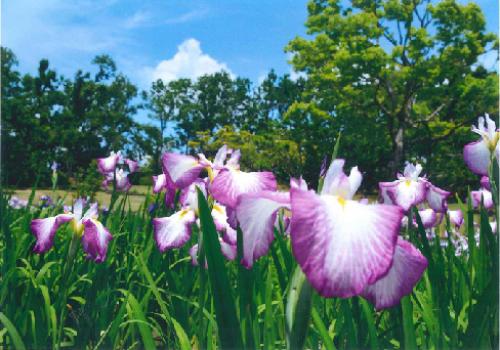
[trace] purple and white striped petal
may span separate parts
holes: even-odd
[[[86,257],[93,260],[97,263],[102,263],[106,258],[109,241],[111,241],[113,237],[106,227],[103,226],[102,223],[94,219],[84,219],[82,222],[84,226],[84,231],[82,239],[82,246],[87,256]]]
[[[251,194],[244,194],[239,197],[236,209],[237,217],[242,231],[243,239],[243,253],[242,264],[247,268],[251,268],[254,261],[267,253],[271,244],[274,239],[274,229],[277,213],[279,209],[284,208],[290,209],[290,197],[289,193],[280,192],[262,191],[262,192]]]
[[[98,158],[97,161],[98,169],[100,173],[104,175],[108,173],[112,173],[115,171],[116,167],[117,164],[120,159],[120,152],[116,153],[112,152],[111,153],[108,157],[104,158]]]
[[[494,204],[491,192],[485,189],[481,188],[480,190],[476,191],[471,191],[472,205],[475,208],[479,208],[481,204],[481,199],[482,197],[484,202],[483,202],[485,210],[486,209],[490,209],[494,207]]]
[[[464,221],[464,217],[462,211],[459,209],[455,210],[449,210],[448,213],[449,218],[451,223],[454,225],[458,228],[460,228],[462,225]]]
[[[53,245],[55,234],[60,225],[70,221],[74,218],[74,214],[61,214],[54,217],[50,217],[46,218],[32,220],[30,227],[32,232],[36,239],[36,243],[33,249],[33,252],[38,253],[44,253],[49,250]]]
[[[83,210],[87,203],[87,200],[83,198],[77,198],[74,202],[72,211],[74,215],[74,217],[76,221],[80,221],[83,216]]]
[[[469,169],[476,174],[481,175],[487,176],[490,162],[490,151],[488,147],[488,143],[483,139],[470,143],[464,146],[463,154],[464,160]]]
[[[292,218],[291,227],[291,239],[293,254],[313,287],[324,297],[350,297],[358,294],[369,284],[373,283],[386,273],[392,262],[396,242],[404,213],[399,207],[379,204],[373,205],[367,205],[335,196],[325,195],[318,196],[313,191],[304,191],[291,188],[291,197]]]
[[[488,176],[482,176],[480,180],[480,183],[481,187],[487,189],[489,191],[491,191],[491,187],[490,183],[489,178]]]
[[[432,209],[437,212],[441,213],[446,212],[447,208],[447,199],[451,194],[451,192],[446,191],[435,186],[429,183],[427,192],[426,197],[427,202]]]
[[[153,193],[158,193],[165,189],[167,185],[167,178],[165,174],[162,174],[158,175],[152,176],[153,184]]]
[[[195,266],[199,266],[198,257],[198,249],[199,245],[198,244],[194,244],[189,250],[189,252],[188,252],[191,258],[192,265]],[[204,267],[205,269],[208,267],[206,259],[205,258],[205,263]]]
[[[227,161],[225,165],[227,168],[231,168],[237,170],[240,168],[239,162],[241,155],[239,148],[231,153],[230,159],[228,160]]]
[[[224,165],[227,155],[228,152],[227,145],[224,144],[217,152],[214,158],[213,165],[214,168],[220,170]]]
[[[416,163],[415,165],[411,163],[408,163],[405,167],[403,172],[404,178],[414,180],[414,181],[418,180],[419,176],[423,169],[421,165],[421,164]]]
[[[164,252],[170,249],[182,247],[189,239],[191,235],[191,226],[196,220],[194,210],[184,209],[168,217],[158,218],[153,218],[153,228],[155,241],[160,252]]]
[[[385,204],[389,205],[393,205],[394,204],[390,196],[389,195],[388,190],[397,186],[398,182],[399,181],[395,181],[391,182],[380,182],[379,185],[379,202]]]
[[[82,221],[86,219],[97,219],[99,214],[98,205],[97,201],[93,203],[91,203],[89,209],[87,209],[87,210],[83,216]]]
[[[123,171],[123,169],[121,169],[117,171],[115,176],[116,188],[119,191],[125,192],[129,190],[132,186],[128,178],[128,174]]]
[[[275,191],[277,187],[277,183],[272,172],[244,172],[239,170],[229,169],[222,169],[209,186],[209,190],[212,195],[217,201],[226,206],[234,208],[236,206],[238,197],[242,194],[247,193],[256,193],[267,190],[271,191]]]
[[[350,186],[349,179],[343,171],[343,168],[345,163],[345,159],[334,159],[327,170],[323,184],[323,187],[321,192],[322,194],[339,195],[347,198],[350,191]]]
[[[125,159],[125,163],[126,163],[129,169],[129,172],[132,173],[136,172],[140,169],[139,168],[138,162],[130,159]]]
[[[162,158],[163,172],[168,175],[177,188],[185,188],[195,181],[204,167],[194,156],[171,153],[165,153]]]
[[[402,297],[409,295],[423,274],[428,264],[427,259],[411,244],[400,237],[398,238],[392,265],[387,274],[372,284],[367,286],[364,290],[361,295],[375,305],[377,310],[391,307],[397,305]]]
[[[218,232],[222,233],[224,241],[232,245],[236,245],[237,239],[237,233],[235,229],[230,225],[228,221],[228,217],[226,207],[217,203],[214,203],[211,213],[213,218],[216,229]]]
[[[237,246],[226,242],[223,239],[219,238],[220,245],[221,247],[221,251],[223,255],[226,259],[231,261],[235,260],[235,259],[237,255]]]
[[[428,188],[428,184],[426,181],[418,180],[411,180],[407,179],[405,180],[398,180],[396,186],[391,187],[387,188],[387,193],[394,204],[398,205],[406,211],[408,211],[412,206],[417,205],[421,203],[425,200]]]
[[[430,228],[435,226],[437,222],[437,217],[436,212],[432,209],[428,208],[430,209],[419,210],[418,212],[422,222],[423,227],[426,229]],[[414,222],[414,226],[417,226],[417,223],[415,219]]]
[[[179,197],[179,201],[182,207],[188,207],[194,210],[198,210],[198,199],[197,188],[200,188],[205,197],[207,197],[206,183],[203,179],[197,179],[187,187],[182,189]]]

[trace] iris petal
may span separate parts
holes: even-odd
[[[54,217],[50,217],[46,218],[32,220],[30,227],[32,232],[36,238],[36,243],[33,249],[34,253],[44,253],[49,250],[53,245],[53,241],[57,230],[61,224],[71,221],[75,216],[72,214],[61,214]]]
[[[467,144],[464,148],[463,153],[464,160],[469,169],[473,172],[479,175],[488,175],[488,169],[490,162],[490,151],[486,142],[482,138],[481,140]]]
[[[411,244],[400,237],[398,239],[392,265],[387,274],[373,284],[366,287],[361,295],[374,304],[377,310],[391,307],[398,304],[402,297],[409,294],[420,279],[427,266],[427,259]]]
[[[204,167],[195,157],[188,155],[184,155],[173,153],[165,153],[162,158],[163,171],[170,176],[170,178],[177,188],[184,188],[188,186],[197,179],[201,171]]]
[[[311,191],[303,191],[291,188],[291,197],[292,218],[291,227],[291,241],[294,255],[311,284],[324,297],[348,297],[359,294],[368,284],[373,283],[387,272],[391,264],[398,233],[404,213],[399,207],[386,205],[364,205],[351,200],[346,201],[334,196],[325,195],[319,196]]]
[[[154,194],[161,192],[165,187],[166,189],[167,181],[166,176],[165,174],[162,174],[158,175],[152,176],[153,184],[153,193],[156,193]]]
[[[426,198],[427,202],[432,209],[437,212],[446,212],[447,208],[447,199],[451,194],[451,192],[446,191],[435,186],[430,183],[428,190],[426,194]]]
[[[160,218],[154,218],[153,223],[154,237],[159,250],[162,252],[174,248],[180,248],[188,241],[191,235],[191,224],[196,220],[194,211],[184,209],[168,217]]]
[[[234,208],[237,203],[238,196],[245,193],[255,193],[266,190],[275,191],[278,185],[272,172],[245,172],[233,169],[223,169],[214,179],[210,185],[209,190],[214,198],[223,205]]]
[[[82,239],[82,244],[83,248],[87,255],[87,258],[93,260],[97,263],[102,263],[106,258],[107,251],[109,242],[112,238],[112,236],[108,230],[108,229],[103,226],[102,223],[94,219],[84,219],[82,222],[84,226],[84,231]]]
[[[98,169],[100,173],[105,175],[105,174],[114,172],[116,168],[116,166],[120,158],[120,154],[118,153],[111,153],[111,155],[105,158],[98,158],[97,161]]]
[[[254,261],[268,252],[270,246],[274,239],[274,228],[278,209],[283,207],[290,208],[290,198],[288,193],[265,191],[255,194],[244,194],[239,197],[236,209],[237,216],[243,235],[243,255],[242,264],[248,268],[252,267]]]
[[[420,180],[398,180],[396,186],[390,187],[387,189],[387,193],[391,199],[394,203],[402,208],[407,211],[413,206],[421,203],[425,200],[426,196],[427,188],[427,182]]]

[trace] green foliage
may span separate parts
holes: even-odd
[[[74,189],[76,193],[76,197],[84,197],[82,198],[90,197],[91,200],[94,200],[95,196],[98,191],[102,189],[101,186],[103,180],[103,176],[97,169],[97,164],[96,160],[92,160],[88,168],[78,171],[75,178],[70,180],[70,186]]]
[[[431,173],[449,175],[450,163],[456,164],[461,155],[455,151],[456,143],[473,137],[468,133],[470,124],[482,113],[498,114],[498,78],[496,72],[489,72],[478,63],[479,56],[498,47],[498,39],[494,33],[486,33],[484,17],[478,5],[471,3],[462,5],[453,0],[434,2],[423,0],[343,1],[311,0],[308,5],[309,15],[306,25],[310,36],[306,38],[297,37],[289,43],[286,50],[294,54],[291,62],[296,70],[307,74],[306,87],[301,99],[292,106],[288,114],[296,119],[327,120],[326,130],[315,126],[310,132],[322,132],[317,139],[331,139],[340,129],[346,136],[343,143],[346,159],[356,159],[358,165],[366,172],[369,185],[393,175],[402,165],[403,161],[417,157],[427,162],[426,169]],[[465,184],[472,179],[468,173],[453,174],[453,183]],[[324,145],[318,152],[325,154]]]
[[[2,177],[1,182],[16,186],[31,186],[37,177],[41,186],[50,186],[51,178],[50,164],[54,161],[60,164],[61,183],[67,185],[70,178],[75,177],[77,173],[87,169],[93,159],[105,156],[112,150],[126,149],[138,126],[131,117],[137,110],[132,101],[137,96],[137,89],[124,75],[117,73],[115,64],[109,56],[97,56],[93,61],[98,71],[94,74],[78,71],[72,79],[64,78],[51,69],[48,61],[44,59],[40,61],[38,71],[35,76],[28,74],[22,76],[16,69],[17,61],[13,53],[9,49],[2,47]],[[138,152],[130,148],[129,153]]]

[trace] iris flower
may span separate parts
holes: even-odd
[[[479,175],[488,175],[488,171],[490,164],[492,154],[494,153],[498,160],[498,154],[500,151],[500,146],[498,142],[500,137],[500,133],[496,126],[494,121],[486,113],[485,117],[478,117],[478,127],[472,126],[472,131],[482,137],[479,140],[468,144],[465,146],[463,151],[464,161],[471,171]]]
[[[338,159],[333,161],[325,176],[323,188],[320,194],[296,186],[291,188],[291,242],[294,255],[309,281],[319,294],[326,297],[348,297],[360,294],[373,302],[378,309],[396,305],[402,297],[410,292],[421,276],[427,265],[427,261],[416,248],[398,236],[404,211],[398,206],[381,204],[365,204],[352,200],[361,183],[362,176],[357,167],[352,168],[349,177],[343,173],[344,160]]]
[[[116,153],[112,152],[108,157],[97,159],[98,168],[99,172],[105,176],[101,186],[105,189],[115,181],[117,191],[128,191],[132,186],[127,175],[138,171],[139,167],[137,162],[133,160],[123,158],[120,151]],[[118,169],[118,165],[127,165],[128,171],[125,170],[123,166]]]
[[[82,245],[88,259],[92,259],[97,263],[103,262],[106,257],[109,242],[113,237],[98,219],[98,204],[93,202],[85,213],[82,213],[86,204],[86,200],[80,198],[74,202],[72,212],[67,212],[51,217],[31,220],[31,230],[35,237],[36,241],[33,251],[37,253],[44,253],[51,249],[54,243],[54,237],[59,227],[63,224],[69,222],[74,233],[82,238]]]
[[[450,220],[450,224],[451,222],[456,228],[460,228],[462,225],[464,221],[464,217],[462,211],[459,209],[455,210],[449,210],[448,212],[448,216]]]
[[[384,204],[395,204],[407,211],[412,207],[420,204],[426,201],[433,210],[437,212],[446,212],[447,208],[447,198],[452,194],[431,184],[425,177],[419,177],[423,167],[418,163],[414,165],[409,162],[405,168],[403,174],[398,174],[398,180],[391,182],[383,182],[379,183],[380,196]]]
[[[167,153],[162,157],[163,169],[164,174],[171,180],[175,187],[181,189],[186,187],[193,183],[199,176],[202,170],[206,169],[208,173],[210,181],[208,188],[211,195],[219,202],[223,205],[232,209],[236,207],[238,196],[244,193],[255,193],[265,190],[276,190],[277,184],[274,175],[270,172],[247,172],[241,171],[239,166],[240,150],[230,151],[225,144],[218,151],[213,161],[209,161],[203,154],[199,154],[198,157],[173,153]],[[226,158],[230,155],[229,159]]]
[[[120,150],[116,153],[112,151],[110,155],[108,157],[104,158],[98,158],[97,161],[98,169],[101,174],[105,175],[109,173],[113,173],[115,170],[118,163],[122,156]]]
[[[165,199],[165,203],[167,207],[172,208],[174,203],[176,188],[170,178],[165,174],[161,174],[159,175],[152,176],[153,184],[153,193],[157,194],[164,190],[166,191]]]
[[[472,206],[475,208],[479,208],[481,204],[481,200],[483,200],[483,204],[485,209],[490,209],[494,207],[493,197],[491,192],[484,188],[480,188],[479,190],[475,191],[471,191]]]
[[[20,199],[20,198],[16,196],[13,196],[9,199],[8,204],[8,205],[14,209],[19,209],[26,208],[28,204],[28,201],[26,200]]]
[[[128,177],[128,173],[123,170],[124,169],[119,169],[114,173],[110,173],[106,174],[106,177],[104,181],[103,179],[102,186],[104,189],[108,189],[109,185],[113,183],[113,181],[116,181],[116,190],[118,191],[125,192],[129,190],[132,186],[130,182]]]
[[[182,209],[167,217],[153,219],[153,228],[155,241],[160,252],[164,252],[171,249],[183,247],[190,239],[192,232],[192,226],[197,224],[198,208],[197,187],[207,196],[206,185],[206,180],[196,179],[192,184],[182,190],[179,199]],[[217,231],[221,234],[220,238],[222,253],[229,259],[234,259],[236,255],[231,253],[236,251],[236,232],[228,224],[224,206],[215,201],[212,211],[212,215]]]

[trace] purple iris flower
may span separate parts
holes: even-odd
[[[478,117],[478,127],[472,126],[472,131],[482,137],[479,140],[465,145],[463,152],[464,160],[469,169],[476,174],[480,175],[487,176],[491,160],[492,153],[499,160],[500,145],[499,142],[500,132],[496,127],[495,121],[491,119],[487,113],[484,117]]]
[[[82,245],[88,259],[92,259],[97,263],[103,262],[106,257],[108,245],[113,236],[109,232],[98,219],[98,207],[97,203],[92,203],[84,214],[83,210],[87,204],[85,199],[78,198],[73,205],[72,212],[67,212],[51,217],[36,219],[32,220],[31,225],[31,230],[36,239],[36,243],[33,249],[34,253],[44,253],[51,249],[53,245],[55,235],[59,227],[64,223],[71,222],[71,227],[74,233],[82,238]]]
[[[379,188],[380,198],[383,204],[395,204],[407,211],[412,207],[420,204],[426,201],[433,210],[437,212],[446,212],[447,208],[447,198],[452,194],[435,186],[424,177],[419,177],[423,167],[419,164],[415,164],[408,163],[405,168],[403,174],[398,174],[398,180],[391,182],[379,182]]]
[[[294,255],[309,281],[319,294],[326,297],[350,297],[356,295],[362,295],[374,303],[378,309],[393,306],[405,295],[409,294],[420,278],[427,265],[427,261],[415,247],[398,236],[404,212],[400,207],[392,205],[360,203],[353,198],[362,181],[362,176],[357,167],[352,168],[349,177],[343,173],[344,160],[336,159],[331,164],[326,174],[323,188],[320,194],[292,187],[290,193],[292,217],[290,236]]]
[[[197,187],[201,190],[205,196],[207,196],[206,181],[201,179],[197,179],[187,187],[181,190],[179,201],[182,206],[180,210],[167,217],[153,219],[153,224],[154,238],[158,248],[162,252],[176,248],[180,248],[188,242],[191,236],[192,230],[192,226],[197,224],[198,206]],[[222,253],[228,259],[233,261],[236,256],[236,231],[229,225],[225,207],[219,203],[215,202],[212,209],[212,215],[216,228],[220,235],[219,239],[225,243],[221,245]]]

